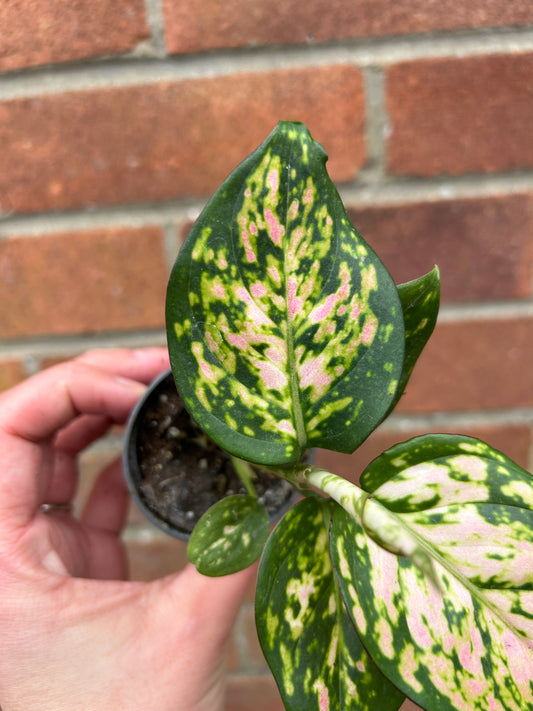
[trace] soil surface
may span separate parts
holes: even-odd
[[[138,427],[139,435],[137,450],[141,473],[139,493],[147,507],[157,516],[178,529],[190,533],[203,513],[221,498],[246,492],[232,464],[231,458],[209,439],[190,417],[176,389],[172,375],[169,375],[148,400]],[[261,501],[272,517],[290,499],[294,491],[288,482],[254,466],[255,479],[253,483]]]

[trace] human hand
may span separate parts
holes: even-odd
[[[2,641],[0,660],[0,704],[3,711],[26,711],[30,709],[84,711],[115,709],[163,711],[219,711],[223,708],[226,646],[235,617],[254,573],[252,569],[224,578],[205,578],[190,565],[177,574],[149,583],[123,581],[126,571],[124,552],[119,537],[127,512],[129,498],[118,461],[105,469],[96,482],[79,521],[66,510],[76,491],[76,456],[114,423],[123,423],[149,381],[169,365],[164,349],[148,349],[141,351],[95,351],[41,373],[0,396],[0,626]]]

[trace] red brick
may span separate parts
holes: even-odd
[[[529,193],[481,198],[447,200],[392,206],[382,206],[349,210],[350,217],[365,239],[371,245],[388,268],[397,283],[405,282],[425,274],[437,263],[441,273],[442,301],[466,301],[528,298],[531,294],[531,277],[533,266],[533,196]]]
[[[0,391],[7,390],[23,380],[27,377],[27,372],[23,362],[19,359],[15,358],[7,358],[0,361]]]
[[[13,100],[0,104],[0,208],[21,212],[172,199],[180,197],[210,194],[236,165],[263,141],[281,119],[303,121],[331,155],[329,167],[334,180],[351,180],[364,162],[364,99],[361,73],[352,66],[331,66],[222,77],[101,90],[84,91]]]
[[[283,704],[273,677],[269,675],[245,676],[237,676],[230,676],[228,683],[225,711],[250,711],[251,708],[255,711],[286,711]]]
[[[400,711],[423,711],[423,709],[409,700],[406,700],[402,706],[400,707]]]
[[[399,411],[409,412],[464,411],[479,411],[533,406],[533,318],[492,319],[451,323],[446,321],[438,325],[416,367],[405,394],[398,406]]]
[[[460,426],[447,425],[443,426],[431,424],[417,428],[403,429],[379,429],[373,433],[369,437],[354,453],[350,455],[321,450],[317,454],[316,464],[353,482],[357,482],[361,474],[370,463],[387,449],[395,444],[423,434],[436,433],[463,434],[481,439],[496,449],[503,452],[521,466],[527,469],[531,467],[530,454],[532,441],[531,428],[525,425],[508,425],[504,421],[500,424]]]
[[[175,53],[195,52],[217,48],[281,44],[317,43],[341,39],[467,28],[493,27],[533,23],[533,8],[527,0],[509,0],[503,4],[498,0],[470,0],[464,3],[457,0],[442,0],[438,2],[423,0],[399,0],[393,3],[388,0],[329,0],[326,12],[323,0],[273,0],[268,3],[251,3],[247,0],[232,0],[222,3],[218,0],[188,1],[163,0],[169,51]]]
[[[143,0],[93,0],[89,3],[78,0],[58,3],[53,0],[12,0],[0,3],[0,72],[25,67],[126,52],[133,49],[140,41],[146,39],[149,34]]]
[[[162,232],[157,228],[131,229],[115,229],[60,234],[38,237],[14,237],[0,240],[0,338],[26,337],[47,334],[75,334],[114,330],[161,328],[164,324],[164,300],[168,271],[166,265]]]
[[[402,63],[389,68],[386,80],[387,105],[392,129],[387,145],[388,168],[391,173],[427,177],[442,174],[456,175],[466,173],[507,171],[531,168],[533,164],[533,142],[531,138],[531,124],[533,120],[533,53],[526,54],[420,60]]]

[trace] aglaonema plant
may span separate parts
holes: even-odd
[[[205,575],[224,575],[241,569],[261,556],[256,593],[256,623],[261,645],[288,711],[391,711],[400,707],[406,696],[428,711],[533,709],[533,482],[530,474],[482,441],[459,435],[426,435],[395,445],[372,462],[356,484],[304,461],[304,454],[313,447],[352,453],[392,411],[435,324],[439,305],[439,270],[398,287],[369,245],[356,232],[326,171],[326,154],[302,124],[282,122],[259,148],[228,177],[198,219],[179,254],[169,282],[166,311],[169,349],[176,384],[192,416],[210,437],[239,461],[246,477],[248,462],[261,464],[299,489],[303,496],[270,533],[267,514],[253,493],[220,501],[198,522],[189,545],[189,557]]]

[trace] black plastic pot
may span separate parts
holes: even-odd
[[[188,540],[198,517],[217,500],[225,495],[245,492],[234,469],[231,457],[211,441],[194,422],[185,409],[176,389],[172,374],[169,369],[153,382],[132,413],[126,429],[123,459],[124,473],[129,491],[137,506],[146,518],[166,533],[181,540]],[[288,482],[253,466],[260,500],[267,506],[272,523],[281,517],[297,500],[299,494]],[[161,420],[156,412],[160,406],[167,409]]]

